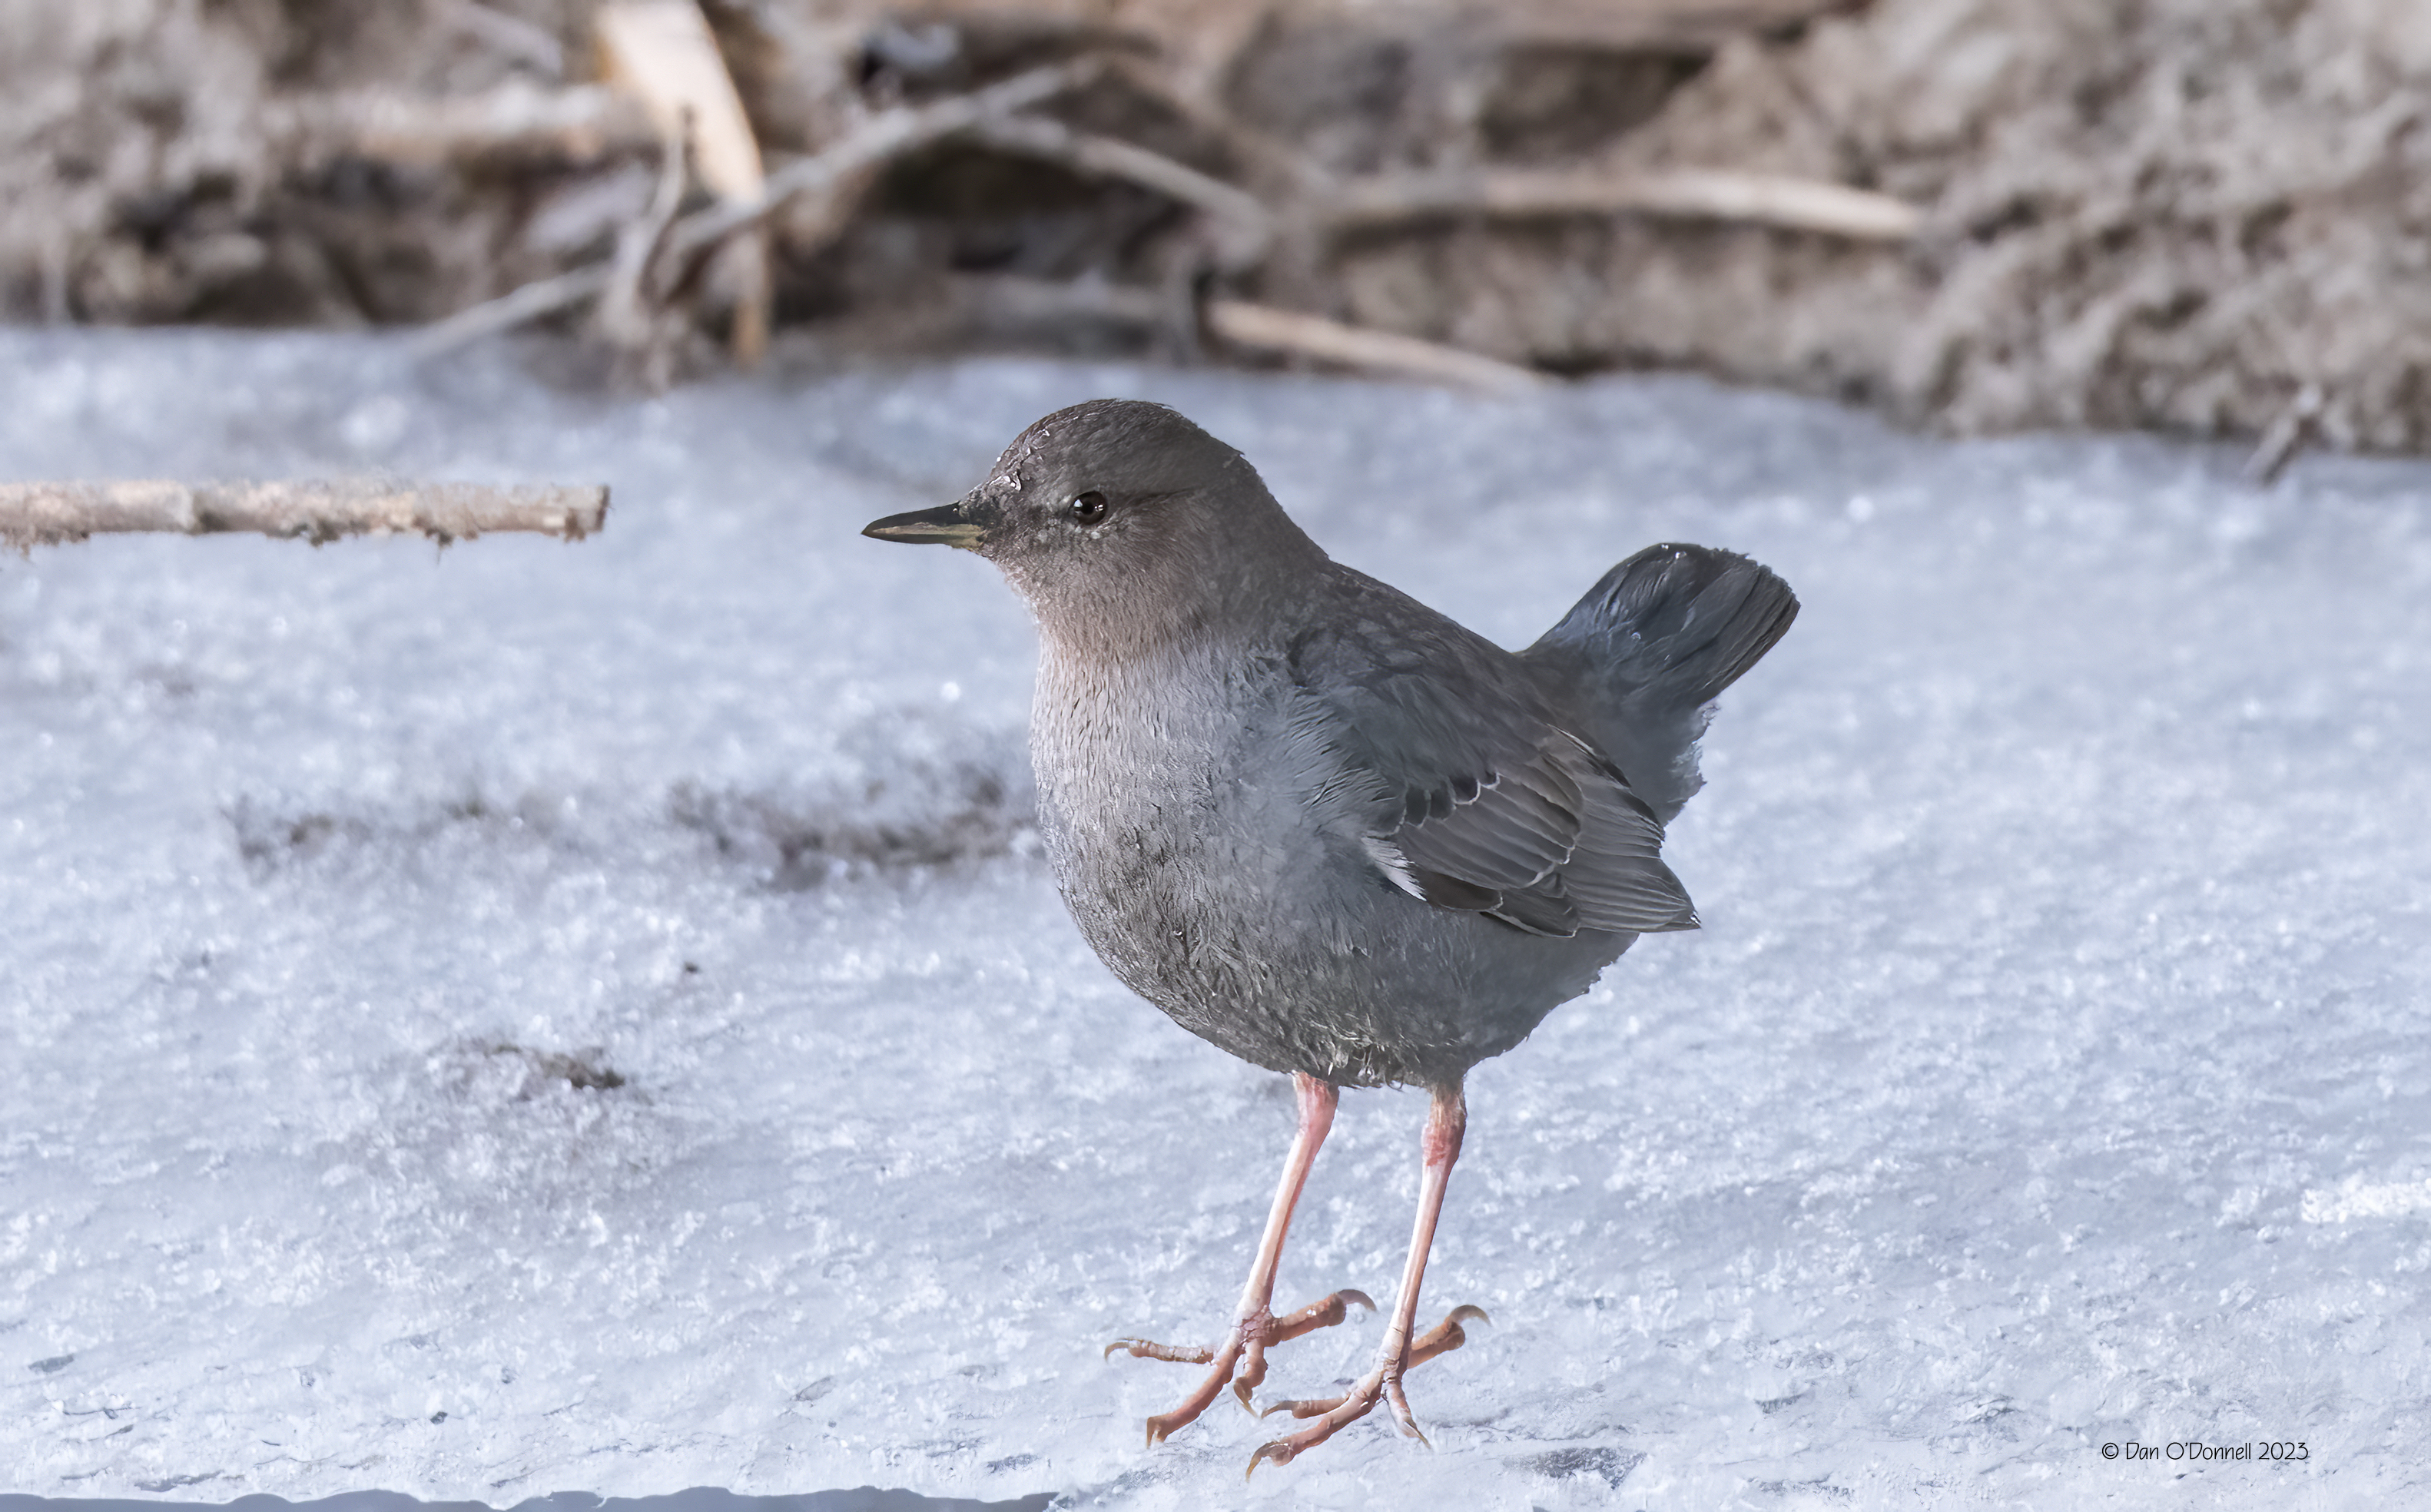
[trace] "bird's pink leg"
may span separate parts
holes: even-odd
[[[1180,1407],[1147,1420],[1147,1439],[1151,1447],[1199,1417],[1230,1381],[1245,1409],[1249,1405],[1249,1392],[1264,1379],[1266,1347],[1343,1320],[1350,1301],[1371,1308],[1374,1303],[1361,1292],[1344,1290],[1278,1320],[1270,1311],[1276,1271],[1294,1210],[1318,1150],[1328,1133],[1339,1099],[1336,1086],[1302,1072],[1294,1074],[1299,1099],[1299,1127],[1233,1324],[1223,1344],[1216,1349],[1169,1346],[1137,1338],[1120,1338],[1106,1349],[1107,1355],[1123,1349],[1133,1356],[1213,1366],[1209,1374]]]
[[[1260,1447],[1249,1463],[1252,1473],[1260,1463],[1284,1464],[1369,1412],[1382,1398],[1405,1434],[1423,1439],[1402,1392],[1402,1375],[1412,1367],[1466,1342],[1460,1322],[1468,1318],[1484,1319],[1483,1311],[1472,1306],[1459,1307],[1414,1345],[1413,1331],[1421,1282],[1451,1168],[1457,1159],[1465,1130],[1465,1100],[1460,1085],[1434,1087],[1422,1142],[1422,1181],[1411,1244],[1398,1302],[1373,1369],[1340,1398],[1280,1403],[1266,1410],[1318,1420],[1313,1426]]]

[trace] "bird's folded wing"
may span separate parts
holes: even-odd
[[[1567,936],[1583,930],[1638,932],[1695,927],[1693,909],[1680,882],[1659,857],[1663,827],[1613,764],[1555,723],[1525,679],[1497,663],[1509,659],[1451,623],[1383,588],[1388,598],[1365,605],[1380,617],[1350,615],[1292,647],[1296,724],[1331,766],[1324,786],[1361,810],[1363,845],[1381,872],[1404,892],[1434,906],[1484,914],[1529,932]]]

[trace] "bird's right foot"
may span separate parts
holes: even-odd
[[[1283,1411],[1299,1420],[1317,1419],[1314,1426],[1264,1445],[1255,1453],[1245,1474],[1252,1474],[1261,1463],[1288,1464],[1300,1453],[1327,1440],[1344,1426],[1366,1416],[1382,1399],[1403,1434],[1428,1443],[1409,1406],[1401,1380],[1406,1371],[1430,1359],[1457,1349],[1467,1341],[1463,1321],[1488,1321],[1484,1309],[1466,1304],[1454,1309],[1437,1325],[1402,1350],[1384,1359],[1342,1395],[1326,1399],[1280,1402],[1267,1407],[1261,1417]]]
[[[1150,1448],[1197,1419],[1230,1382],[1244,1410],[1250,1410],[1250,1394],[1266,1376],[1265,1350],[1317,1329],[1342,1323],[1352,1302],[1373,1312],[1375,1303],[1362,1292],[1347,1288],[1278,1319],[1263,1306],[1234,1323],[1223,1344],[1214,1349],[1162,1344],[1140,1338],[1121,1337],[1105,1348],[1105,1357],[1123,1350],[1134,1357],[1192,1364],[1211,1364],[1213,1369],[1187,1399],[1174,1410],[1146,1420],[1147,1441]]]

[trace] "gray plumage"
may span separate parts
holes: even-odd
[[[1242,456],[1169,410],[1134,401],[1097,401],[1048,415],[1009,446],[985,481],[954,506],[876,523],[872,535],[964,545],[995,562],[1035,613],[1043,642],[1031,734],[1046,842],[1066,900],[1086,939],[1119,978],[1191,1031],[1253,1063],[1341,1084],[1455,1084],[1472,1064],[1513,1047],[1644,932],[1696,926],[1687,892],[1659,856],[1664,824],[1700,785],[1694,753],[1711,701],[1786,631],[1798,604],[1781,579],[1742,556],[1691,546],[1652,546],[1618,566],[1533,647],[1509,653],[1385,585],[1333,562],[1288,519]]]

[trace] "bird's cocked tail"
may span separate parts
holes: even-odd
[[[1550,692],[1583,719],[1582,734],[1619,765],[1632,789],[1667,823],[1702,784],[1696,748],[1715,698],[1754,664],[1786,631],[1800,609],[1797,598],[1780,576],[1737,553],[1691,545],[1663,544],[1641,550],[1608,572],[1560,622],[1522,654]]]

